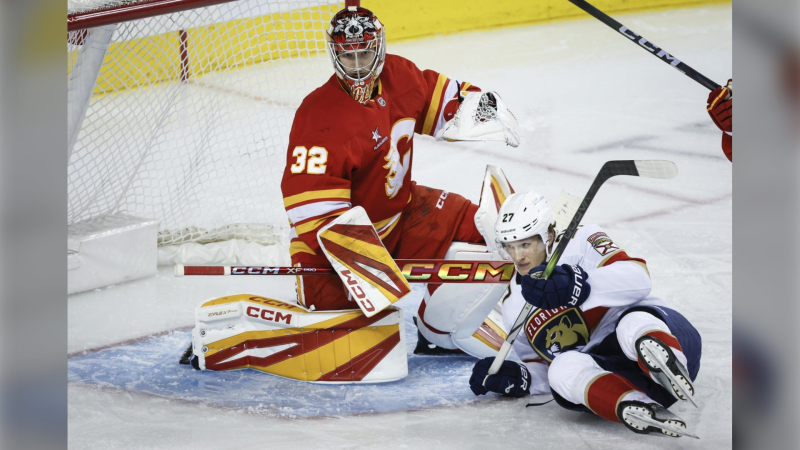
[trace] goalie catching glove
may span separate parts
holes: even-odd
[[[436,140],[463,141],[504,141],[512,147],[517,147],[520,143],[518,122],[512,113],[507,108],[504,103],[496,92],[467,92],[453,118],[447,122],[436,134]]]

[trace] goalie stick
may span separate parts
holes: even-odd
[[[677,168],[673,162],[657,160],[622,160],[620,161],[608,161],[603,165],[574,215],[552,255],[541,277],[547,280],[552,273],[567,245],[574,235],[584,215],[603,183],[612,177],[620,175],[636,176],[650,178],[670,179],[677,175]],[[523,326],[533,311],[533,305],[526,301],[524,306],[509,332],[507,337],[494,360],[485,379],[497,373],[506,358]]]
[[[644,37],[634,32],[606,14],[584,0],[568,0],[573,4],[586,12],[626,37],[651,53],[666,63],[683,73],[690,78],[712,91],[721,86],[711,80],[648,40]]]
[[[408,282],[417,283],[443,284],[448,283],[507,283],[512,279],[515,272],[513,263],[509,261],[436,260],[399,259],[395,261],[400,268],[403,275]],[[269,276],[282,275],[305,276],[333,276],[337,275],[334,269],[330,266],[296,267],[248,266],[186,266],[179,264],[175,266],[175,276]]]

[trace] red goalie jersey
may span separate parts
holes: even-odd
[[[434,135],[457,110],[459,93],[468,90],[480,90],[468,83],[461,83],[429,70],[421,71],[411,62],[399,56],[387,55],[375,95],[366,105],[354,101],[333,76],[322,86],[307,96],[296,113],[291,132],[282,187],[284,203],[291,225],[291,256],[293,265],[328,264],[317,243],[317,231],[353,206],[363,206],[388,251],[395,257],[442,258],[453,239],[480,243],[482,239],[473,224],[474,206],[461,196],[415,185],[411,180],[414,134]],[[317,309],[351,308],[340,281],[331,277],[298,279],[299,300],[307,306],[315,305]],[[423,222],[428,226],[413,243],[401,244],[401,235],[413,234],[413,228]],[[312,290],[308,283],[316,284]]]

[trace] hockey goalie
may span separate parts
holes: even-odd
[[[295,379],[319,382],[372,382],[397,380],[407,375],[402,313],[392,305],[411,291],[393,259],[451,259],[498,260],[493,226],[501,201],[513,192],[499,168],[487,169],[480,207],[457,194],[417,184],[411,179],[415,133],[450,141],[501,141],[516,148],[520,141],[518,123],[499,95],[430,70],[420,70],[409,60],[386,53],[385,27],[371,11],[360,7],[346,7],[334,16],[327,31],[328,51],[335,72],[328,81],[306,97],[294,117],[281,187],[291,227],[290,255],[294,266],[332,266],[340,277],[297,277],[297,305],[250,296],[209,302],[199,308],[193,356],[195,367],[219,370],[248,367]],[[508,286],[495,284],[430,285],[414,319],[419,329],[417,352],[464,352],[479,358],[495,355],[506,336],[497,305]],[[291,371],[279,365],[293,360]],[[223,341],[212,349],[209,343]],[[233,319],[219,319],[229,313]]]

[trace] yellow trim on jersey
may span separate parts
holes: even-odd
[[[286,209],[296,204],[310,200],[317,199],[345,199],[350,200],[351,189],[328,189],[330,190],[309,191],[284,198],[284,205]]]
[[[422,134],[427,135],[431,135],[433,127],[434,127],[438,118],[437,113],[441,100],[442,92],[448,80],[446,76],[439,74],[439,76],[432,97],[431,97],[429,106],[422,131]]]
[[[291,257],[298,253],[308,253],[313,255],[317,255],[305,242],[301,241],[293,241],[290,245],[290,257]]]
[[[373,225],[376,230],[380,230],[383,228],[392,221],[395,220],[400,219],[398,218],[402,215],[402,211],[389,218],[382,220],[378,222],[374,222]]]
[[[383,240],[384,239],[388,236],[397,225],[400,221],[398,217],[398,220],[393,223],[385,230],[379,233],[379,237]]]
[[[302,224],[295,226],[295,229],[298,236],[316,229],[322,225],[328,218],[339,216],[343,214],[343,211],[328,214],[317,219],[311,220]]]

